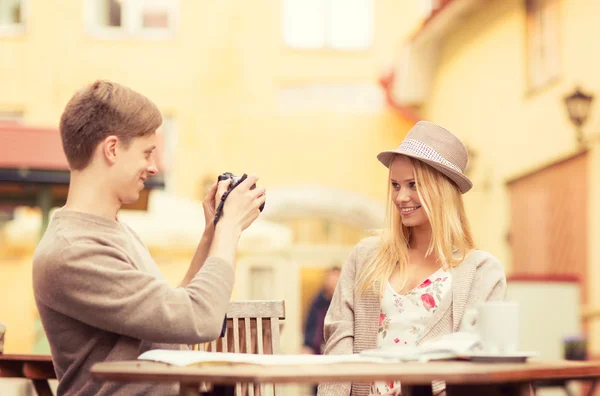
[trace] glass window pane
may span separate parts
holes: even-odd
[[[304,48],[322,48],[325,44],[325,23],[326,1],[322,0],[284,0],[283,5],[283,13],[282,18],[284,42],[291,47]]]
[[[96,18],[98,25],[102,27],[122,27],[122,1],[118,0],[97,0],[97,9]]]
[[[0,0],[0,26],[17,25],[23,23],[22,8],[23,10],[22,0]]]
[[[166,29],[170,27],[170,15],[171,9],[168,1],[160,0],[143,0],[141,4],[141,19],[143,28],[159,28]]]
[[[331,11],[329,14],[329,20],[328,43],[332,48],[341,49],[364,49],[369,47],[372,43],[374,15],[372,0],[331,0]]]

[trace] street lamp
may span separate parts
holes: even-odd
[[[575,92],[564,98],[565,103],[571,120],[577,129],[577,140],[580,145],[583,145],[583,136],[582,127],[585,123],[588,117],[591,104],[593,100],[593,95],[588,95],[581,91],[580,87],[576,87]]]

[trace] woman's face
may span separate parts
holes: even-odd
[[[417,227],[429,223],[429,219],[421,205],[417,191],[417,187],[414,174],[414,169],[409,158],[402,155],[396,155],[390,167],[390,181],[392,189],[392,200],[400,214],[402,223],[405,227]]]

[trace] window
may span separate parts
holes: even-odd
[[[317,111],[326,111],[344,113],[374,113],[379,112],[386,108],[387,104],[385,97],[380,87],[376,84],[360,83],[341,83],[339,84],[309,84],[281,87],[279,91],[278,103],[280,111],[284,113],[291,113]]]
[[[372,42],[374,19],[374,0],[283,0],[283,34],[286,45],[296,48],[307,49],[313,49],[330,48],[340,50],[360,50],[368,48]]]
[[[527,83],[529,91],[535,91],[559,77],[561,69],[559,50],[560,31],[559,18],[559,0],[526,0],[527,26]]]
[[[0,0],[0,33],[19,33],[23,31],[24,27],[24,4],[25,0]]]
[[[174,33],[177,22],[177,17],[179,6],[179,0],[88,0],[88,6],[86,10],[88,25],[93,34],[124,36],[122,35],[136,35],[144,37],[169,37]]]

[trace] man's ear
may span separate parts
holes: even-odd
[[[111,135],[103,139],[102,146],[102,151],[106,160],[111,164],[114,164],[116,161],[117,152],[119,140],[117,136]]]

